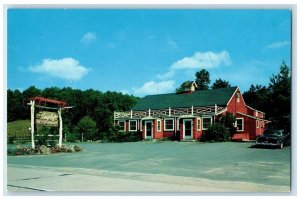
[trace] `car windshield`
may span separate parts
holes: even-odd
[[[282,136],[283,134],[283,130],[277,130],[267,129],[264,133],[264,135],[275,135]]]

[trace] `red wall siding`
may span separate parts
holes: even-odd
[[[159,133],[157,130],[157,121],[159,120],[154,120],[154,124],[153,137],[154,139],[158,139],[163,138],[163,120],[161,120],[161,130]]]
[[[244,101],[241,95],[240,96],[240,102],[237,102],[237,98],[235,94],[231,100],[228,105],[227,110],[227,112],[229,112],[233,113],[236,117],[243,118],[244,120],[244,131],[240,131],[235,134],[233,139],[240,140],[246,139],[247,140],[253,140],[259,135],[263,133],[264,128],[256,128],[256,119],[251,118],[243,115],[239,115],[239,114],[235,112],[239,112],[256,117],[262,118],[263,117],[263,113],[259,111],[257,113],[257,117],[255,114],[255,110],[250,108],[246,106]]]
[[[196,140],[201,138],[202,137],[202,133],[201,128],[199,132],[197,129],[198,125],[197,120],[197,118],[194,118],[193,125],[194,123],[193,128],[193,139],[197,139]],[[202,129],[202,117],[200,120],[201,126]]]

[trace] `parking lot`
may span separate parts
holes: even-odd
[[[175,142],[149,142],[123,143],[84,143],[78,144],[86,150],[78,153],[55,154],[44,156],[8,156],[8,178],[8,191],[102,191],[165,192],[225,192],[290,192],[290,182],[291,150],[290,146],[279,149],[273,149],[253,148],[254,143],[233,143],[229,142],[221,143]],[[64,185],[47,184],[58,180]]]

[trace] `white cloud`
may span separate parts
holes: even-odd
[[[174,92],[175,88],[175,81],[171,80],[167,80],[167,81],[156,82],[152,81],[147,82],[143,84],[144,85],[138,88],[133,88],[132,91],[134,95],[140,96],[154,94],[161,94],[165,93]]]
[[[155,77],[161,80],[169,79],[175,76],[176,73],[180,70],[185,70],[189,72],[194,73],[195,70],[211,68],[220,67],[218,66],[223,65],[227,66],[232,64],[231,59],[229,54],[227,51],[215,52],[207,51],[209,52],[198,52],[194,53],[194,55],[190,57],[185,57],[182,59],[175,62],[170,66],[168,71],[167,72],[162,74],[159,74]]]
[[[29,67],[30,72],[41,73],[46,74],[51,76],[54,77],[60,78],[65,80],[76,81],[80,80],[83,76],[87,75],[89,71],[89,69],[79,64],[79,61],[72,58],[65,58],[61,59],[57,59],[59,60],[53,59],[44,59],[41,64],[35,66]]]
[[[189,57],[186,57],[182,59],[177,61],[171,65],[171,69],[194,69],[209,68],[218,67],[222,64],[226,65],[230,65],[231,63],[231,59],[229,53],[226,51],[219,52],[215,53],[210,51],[202,53],[203,52],[196,52],[193,56]]]
[[[279,42],[275,42],[269,45],[268,44],[266,48],[269,49],[276,49],[284,47],[291,44],[290,43],[289,41],[281,41]]]
[[[85,33],[81,39],[81,42],[85,44],[88,44],[96,40],[97,40],[96,34],[91,32],[87,32],[86,35]]]

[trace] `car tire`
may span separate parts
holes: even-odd
[[[280,147],[279,145],[280,149],[282,149],[284,145],[283,146],[283,143],[284,142],[280,143]]]

